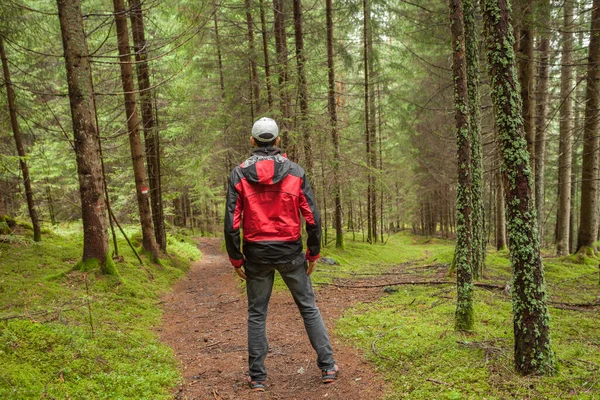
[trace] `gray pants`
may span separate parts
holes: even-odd
[[[268,350],[268,343],[266,333],[266,320],[269,300],[272,292],[275,269],[279,272],[291,293],[303,319],[305,328],[312,346],[317,354],[317,364],[320,369],[332,369],[335,363],[329,337],[319,310],[315,303],[315,298],[310,277],[306,275],[304,263],[304,257],[302,253],[290,263],[280,264],[255,264],[245,261],[246,284],[248,301],[248,334],[249,372],[252,380],[265,381],[267,377],[267,371],[264,363]]]

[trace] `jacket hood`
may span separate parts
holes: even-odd
[[[252,155],[240,165],[242,173],[249,182],[267,185],[277,184],[289,174],[290,166],[290,161],[282,154],[280,149],[275,147],[269,147],[267,148],[258,148],[252,151]]]

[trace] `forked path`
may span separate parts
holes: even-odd
[[[323,288],[317,291],[317,302],[330,332],[337,362],[341,370],[340,378],[332,385],[323,385],[320,381],[320,373],[315,363],[315,355],[306,336],[301,318],[290,294],[286,291],[275,291],[271,299],[267,324],[270,348],[266,363],[269,373],[266,393],[254,393],[247,388],[246,313],[247,302],[245,294],[235,277],[225,254],[221,252],[219,239],[200,239],[200,246],[203,256],[174,288],[173,292],[164,297],[164,310],[163,325],[160,330],[162,340],[172,347],[179,361],[184,380],[175,393],[176,399],[296,399],[301,400],[324,399],[379,399],[383,396],[384,386],[382,379],[378,378],[371,367],[356,350],[342,344],[332,331],[333,325],[344,309],[359,301],[373,299],[373,294],[337,290],[333,288]]]

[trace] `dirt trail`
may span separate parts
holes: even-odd
[[[269,373],[266,393],[253,393],[246,386],[247,366],[246,335],[246,296],[237,284],[226,256],[220,250],[220,242],[216,239],[200,239],[200,246],[203,256],[174,288],[173,292],[165,296],[163,324],[160,333],[163,340],[173,348],[179,361],[184,380],[175,394],[176,399],[296,399],[301,400],[324,399],[381,399],[384,391],[383,381],[375,375],[372,366],[362,358],[359,352],[342,344],[332,331],[332,325],[345,309],[358,301],[369,301],[378,296],[371,291],[341,291],[335,288],[320,288],[317,293],[317,302],[331,334],[336,360],[342,371],[337,382],[331,385],[320,384],[319,371],[315,364],[315,355],[306,336],[300,315],[288,291],[274,291],[270,304],[267,325],[270,349],[266,362]]]

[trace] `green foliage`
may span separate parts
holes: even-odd
[[[54,398],[141,398],[164,399],[171,398],[170,391],[180,378],[171,349],[161,343],[152,328],[160,323],[161,312],[158,306],[159,297],[185,272],[191,260],[199,258],[199,252],[187,237],[182,241],[171,236],[168,240],[179,243],[171,249],[171,255],[161,260],[161,266],[146,261],[142,268],[123,240],[119,240],[120,251],[124,258],[115,263],[119,276],[100,274],[97,259],[78,264],[81,253],[81,227],[76,224],[60,225],[39,244],[21,243],[0,245],[3,269],[0,278],[0,303],[4,305],[0,323],[0,363],[3,367],[4,379],[0,380],[0,398],[25,399],[45,397]],[[87,306],[91,308],[91,322]]]
[[[336,332],[345,338],[348,343],[364,351],[368,358],[376,364],[392,387],[386,399],[520,399],[525,398],[556,399],[561,398],[594,399],[600,397],[600,388],[595,385],[600,354],[600,337],[597,333],[598,311],[588,312],[554,309],[552,313],[553,333],[553,345],[559,365],[557,375],[550,377],[521,377],[513,372],[513,335],[510,297],[502,293],[475,288],[474,301],[476,318],[473,334],[464,334],[453,331],[456,290],[450,286],[399,286],[397,292],[382,297],[377,302],[358,305],[347,311],[336,324]],[[595,279],[590,275],[596,271],[593,263],[577,268],[570,258],[546,260],[549,297],[553,302],[592,302],[599,294]],[[507,252],[489,252],[487,259],[486,280],[503,285],[510,280],[510,263]],[[435,257],[447,263],[452,257],[452,243],[448,242],[444,245],[436,246]],[[406,249],[407,253],[430,252],[431,248],[421,242]],[[397,257],[396,264],[404,260],[406,255],[401,248],[392,250]],[[363,263],[373,263],[372,258],[365,254]],[[353,262],[361,263],[358,256]]]

